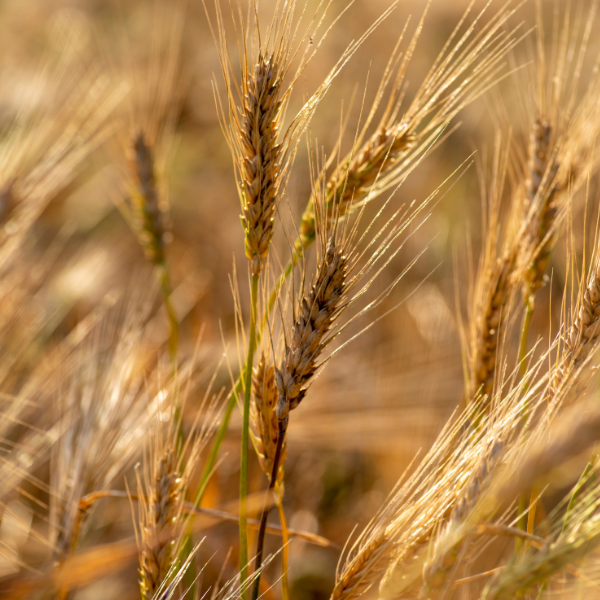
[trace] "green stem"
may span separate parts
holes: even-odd
[[[594,467],[598,457],[598,455],[592,455],[591,459],[586,466],[576,485],[574,489],[567,508],[563,523],[562,532],[563,534],[565,530],[567,525],[568,518],[573,509],[582,488],[585,483],[590,472]]]
[[[527,362],[526,360],[528,335],[535,305],[535,295],[530,289],[527,298],[519,346],[519,354],[518,358],[522,377],[526,377],[527,371]],[[526,532],[528,528],[528,516],[524,513],[529,505],[528,499],[525,495],[521,495],[519,502],[519,510],[520,516],[517,527]],[[522,423],[524,427],[528,419],[529,407],[527,401],[524,407]],[[523,541],[517,538],[516,543],[516,549],[518,554],[520,550],[525,548]],[[526,381],[524,384],[524,391],[526,391],[528,385]],[[529,507],[531,512],[533,507]]]
[[[252,378],[252,371],[254,356],[257,344],[257,324],[258,290],[260,273],[252,274],[251,289],[251,310],[249,340],[247,358],[244,373],[244,393],[240,472],[240,549],[239,553],[241,589],[245,589],[246,581],[248,577],[248,552],[247,519],[248,471],[249,434],[250,420],[250,405]]]
[[[527,363],[526,359],[527,353],[527,346],[528,336],[535,305],[535,297],[534,293],[529,293],[527,298],[525,311],[519,346],[519,356],[518,358],[522,376],[525,377],[527,370]]]

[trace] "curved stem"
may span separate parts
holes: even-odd
[[[518,358],[522,376],[525,377],[527,370],[527,363],[526,363],[528,335],[535,306],[535,293],[530,292],[526,301],[526,304],[524,317],[519,346],[519,356]]]
[[[244,589],[248,574],[248,549],[247,524],[248,465],[250,401],[252,378],[252,371],[254,356],[257,344],[257,324],[258,290],[260,272],[252,274],[251,287],[251,313],[248,352],[244,373],[244,393],[240,472],[240,549],[239,553],[240,567],[241,588]]]
[[[262,513],[259,531],[257,541],[257,548],[255,560],[255,576],[253,589],[252,600],[257,600],[259,593],[259,589],[262,561],[264,546],[264,540],[266,531],[267,521],[271,506],[270,502],[277,478],[277,475],[286,428],[284,424],[280,421],[279,428],[278,437],[275,455],[273,461],[273,467],[267,495],[267,499]]]

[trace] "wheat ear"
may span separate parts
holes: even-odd
[[[267,58],[260,53],[258,57],[253,74],[249,77],[248,86],[244,97],[243,114],[241,121],[241,144],[245,151],[242,161],[241,170],[244,202],[242,219],[245,232],[245,249],[247,257],[251,262],[252,274],[260,273],[261,262],[267,255],[270,241],[272,236],[277,195],[279,191],[279,166],[281,146],[277,143],[279,118],[282,106],[281,91],[282,85],[274,55]]]
[[[156,266],[165,263],[165,237],[166,233],[165,218],[159,204],[159,196],[156,181],[154,155],[152,148],[144,132],[140,130],[136,134],[131,144],[132,154],[132,176],[137,186],[136,202],[139,219],[139,239],[149,261]]]
[[[336,242],[335,230],[329,240],[326,251],[320,261],[314,283],[309,293],[301,298],[300,306],[294,322],[290,340],[286,344],[284,356],[280,368],[275,368],[275,380],[279,397],[276,408],[276,416],[278,424],[278,436],[270,481],[269,491],[273,490],[277,480],[281,454],[289,419],[289,412],[297,407],[305,396],[310,382],[318,367],[318,361],[327,343],[329,333],[333,324],[347,305],[344,301],[345,282],[348,271],[348,262],[344,252],[344,244]],[[269,512],[268,507],[263,510],[258,538],[255,563],[257,571],[253,589],[253,600],[258,597],[266,524]]]
[[[403,87],[407,68],[416,48],[428,9],[428,5],[403,56],[399,53],[402,36],[395,48],[366,121],[357,135],[352,151],[340,160],[323,189],[312,195],[303,214],[296,251],[300,252],[314,241],[316,235],[314,205],[317,195],[325,195],[329,218],[336,212],[342,217],[363,203],[372,200],[383,192],[399,185],[422,158],[431,152],[450,123],[459,112],[491,86],[502,68],[501,60],[515,43],[514,32],[500,32],[512,12],[507,5],[490,19],[488,23],[481,24],[487,7],[483,8],[464,33],[459,34],[460,25],[456,27],[405,111],[399,116],[404,91]],[[374,133],[366,135],[391,81],[391,90],[385,109]],[[472,9],[472,3],[462,16],[460,24],[466,21]],[[399,64],[395,77],[392,69]]]
[[[177,522],[181,517],[181,486],[182,480],[177,471],[177,460],[172,450],[168,446],[156,462],[150,492],[142,519],[141,532],[139,582],[142,598],[146,600],[152,600],[157,592],[161,587],[171,569],[177,555],[176,538]]]

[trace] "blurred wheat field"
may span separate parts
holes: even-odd
[[[21,0],[0,7],[0,598],[224,598],[300,600],[306,598],[593,598],[599,595],[600,516],[597,442],[600,438],[597,375],[600,312],[599,195],[600,86],[597,0],[462,1],[172,0]]]

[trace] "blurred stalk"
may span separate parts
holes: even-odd
[[[282,600],[289,600],[289,584],[288,580],[289,558],[289,537],[285,513],[281,499],[279,499],[276,503],[282,530]]]

